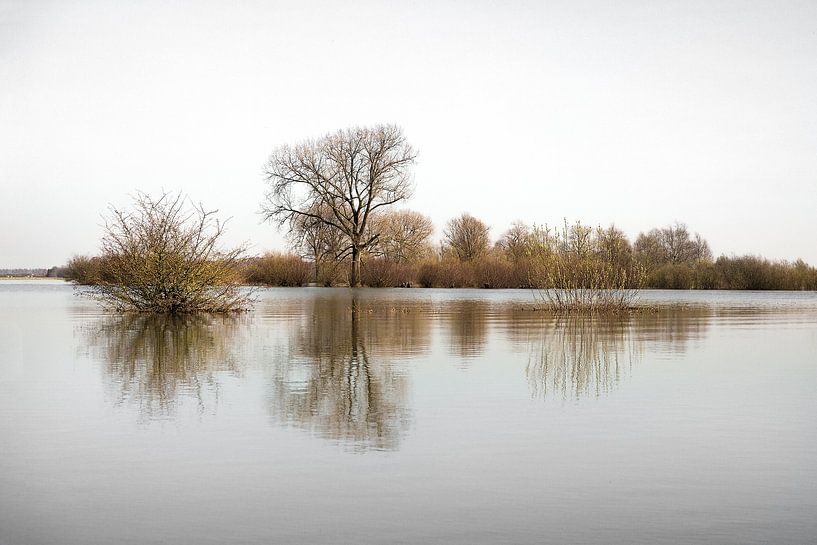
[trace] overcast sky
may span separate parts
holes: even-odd
[[[777,258],[817,260],[817,2],[657,2],[477,2],[134,2],[0,1],[0,267],[63,264],[71,255],[97,251],[102,213],[108,203],[126,205],[132,191],[180,190],[231,219],[230,242],[250,241],[254,253],[284,248],[283,237],[257,215],[264,190],[262,167],[272,148],[348,126],[392,122],[400,125],[419,152],[415,196],[406,206],[431,215],[440,231],[446,220],[467,210],[488,222],[495,238],[515,220],[554,224],[566,218],[596,225],[614,222],[630,235],[678,220],[706,237],[716,254],[751,253]]]

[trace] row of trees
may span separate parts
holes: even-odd
[[[639,234],[633,243],[615,226],[593,228],[578,222],[557,228],[516,222],[493,242],[488,224],[466,213],[445,224],[440,243],[434,240],[435,228],[430,218],[412,210],[383,210],[370,216],[364,234],[369,243],[358,255],[358,282],[368,286],[479,287],[508,288],[590,288],[619,289],[621,294],[638,287],[686,289],[817,289],[817,270],[803,262],[772,262],[756,256],[720,257],[715,260],[705,239],[678,223]],[[351,284],[352,257],[347,240],[337,230],[300,216],[288,238],[294,253],[245,258],[237,251],[224,252],[215,247],[223,226],[215,223],[211,213],[199,208],[184,216],[178,196],[165,195],[155,200],[139,194],[133,212],[113,210],[101,256],[75,256],[66,269],[66,277],[79,283],[100,286],[126,307],[136,300],[140,308],[183,308],[203,294],[209,297],[211,284],[239,283],[284,286]]]
[[[346,281],[353,287],[360,284],[485,285],[566,287],[577,283],[581,287],[601,281],[604,288],[644,285],[667,287],[717,287],[725,283],[720,277],[734,262],[722,257],[714,273],[712,253],[706,241],[679,223],[640,234],[632,244],[617,227],[595,228],[578,223],[557,229],[516,223],[492,245],[488,225],[467,213],[446,223],[440,247],[432,243],[434,228],[430,219],[416,212],[391,209],[414,192],[411,171],[417,155],[400,128],[391,124],[347,129],[274,150],[265,167],[267,190],[262,206],[265,219],[287,229],[292,249],[312,264],[313,282],[329,284]],[[270,267],[286,265],[287,271],[302,272],[304,267],[296,267],[291,258],[269,256],[261,260]],[[800,275],[791,275],[777,286],[804,288],[810,285],[810,271]],[[257,262],[248,276],[258,281],[282,275],[271,273]],[[788,264],[751,264],[786,270]],[[348,277],[342,270],[348,265]],[[751,260],[739,261],[746,266]]]
[[[817,272],[804,264],[771,263],[752,258],[714,260],[707,242],[680,223],[643,233],[632,243],[616,226],[592,228],[579,222],[557,228],[517,223],[492,243],[488,224],[466,213],[446,223],[440,245],[432,242],[434,227],[430,219],[420,213],[393,208],[413,193],[412,169],[417,155],[399,127],[392,125],[351,128],[275,149],[264,167],[267,190],[262,205],[264,219],[287,229],[290,245],[297,254],[245,258],[243,248],[224,248],[221,243],[224,225],[212,212],[178,194],[137,195],[132,211],[110,207],[99,257],[73,259],[66,274],[73,280],[95,286],[88,293],[113,309],[164,313],[243,310],[249,307],[253,299],[240,287],[243,282],[277,285],[301,285],[307,283],[388,286],[398,285],[508,287],[536,287],[553,307],[626,307],[634,291],[642,286],[698,288],[720,287],[817,289]]]
[[[380,287],[391,286],[528,288],[562,286],[570,283],[587,285],[604,274],[606,286],[684,289],[817,289],[817,270],[803,262],[775,262],[754,256],[721,256],[715,260],[706,239],[679,223],[641,233],[633,242],[617,226],[593,227],[578,222],[557,228],[516,222],[495,240],[491,239],[489,225],[472,215],[464,214],[447,222],[442,231],[442,241],[436,242],[433,237],[435,230],[430,218],[409,210],[391,210],[375,216],[369,227],[379,235],[360,257],[359,281],[364,285]],[[294,254],[271,254],[246,261],[245,277],[249,282],[272,285],[300,285],[307,283],[334,285],[349,283],[350,262],[343,252],[343,241],[330,230],[321,228],[313,231],[299,230],[290,239]],[[566,278],[570,271],[579,277]]]

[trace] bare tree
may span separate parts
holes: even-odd
[[[409,210],[401,210],[397,211],[387,211],[373,218],[371,231],[379,234],[377,241],[372,248],[371,253],[397,263],[405,263],[418,260],[431,253],[431,246],[428,241],[435,230],[431,219],[421,213]]]
[[[521,260],[530,255],[531,245],[531,228],[525,223],[521,221],[515,221],[509,229],[504,233],[496,243],[496,247],[506,254],[509,260],[514,263],[519,263]]]
[[[268,189],[262,208],[266,220],[276,221],[279,226],[287,224],[291,230],[305,217],[336,230],[344,236],[346,244],[338,258],[351,256],[351,286],[359,285],[360,255],[377,240],[378,234],[369,230],[369,223],[375,211],[408,198],[412,194],[411,169],[417,155],[400,128],[394,125],[378,125],[372,128],[362,127],[341,130],[315,140],[308,140],[294,146],[282,146],[273,152],[266,165],[266,178]]]
[[[636,240],[634,248],[642,262],[652,267],[670,263],[674,264],[685,263],[693,263],[703,261],[711,261],[712,253],[707,242],[697,232],[693,237],[684,223],[676,223],[660,229],[653,229],[646,233],[641,233]]]
[[[604,262],[620,266],[626,266],[631,261],[632,255],[632,248],[626,235],[614,225],[611,225],[607,228],[597,227],[594,234],[594,242],[596,256]]]
[[[331,279],[334,275],[335,267],[339,264],[338,260],[348,246],[345,235],[340,231],[326,222],[318,220],[312,215],[301,215],[293,219],[290,225],[289,240],[291,245],[304,258],[312,261],[314,268],[314,281],[319,283],[325,266],[330,266],[330,274],[324,279],[327,283],[331,283]],[[331,212],[325,208],[314,210],[315,214],[329,217]]]
[[[489,228],[484,222],[465,212],[460,217],[449,220],[443,234],[445,246],[455,253],[460,261],[471,261],[485,254],[490,244],[489,233]]]
[[[220,246],[225,225],[215,217],[216,211],[208,211],[199,205],[186,206],[187,200],[180,194],[174,195],[166,193],[155,199],[144,193],[138,193],[134,198],[134,210],[126,211],[111,206],[102,241],[101,269],[98,283],[84,292],[113,310],[161,313],[226,312],[247,309],[252,301],[250,295],[240,289],[237,272],[238,263],[244,252],[243,248],[224,250]]]
[[[692,250],[691,254],[694,260],[700,262],[711,262],[713,258],[712,252],[708,243],[699,233],[695,233],[694,239],[692,241]]]

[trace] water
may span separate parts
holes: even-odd
[[[532,309],[529,291],[411,290],[278,289],[261,291],[256,311],[241,317],[158,318],[109,316],[59,282],[0,282],[0,544],[189,543],[814,543],[817,531],[817,295],[810,293],[645,292],[645,301],[682,303],[680,308],[616,319],[558,319]]]

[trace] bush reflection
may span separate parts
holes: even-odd
[[[173,415],[180,404],[186,399],[194,399],[200,412],[212,409],[217,404],[220,393],[219,374],[240,375],[242,366],[236,352],[236,336],[242,332],[245,319],[238,317],[199,315],[162,315],[133,314],[107,317],[95,327],[88,330],[93,345],[100,349],[106,364],[106,372],[117,403],[132,403],[137,405],[141,416],[149,419]]]
[[[648,353],[653,357],[664,354],[671,358],[686,351],[689,343],[703,338],[713,313],[707,308],[687,308],[620,316],[602,316],[574,315],[553,317],[541,325],[541,332],[534,337],[526,373],[532,396],[538,397],[559,396],[563,398],[578,398],[589,395],[596,396],[610,392]]]

